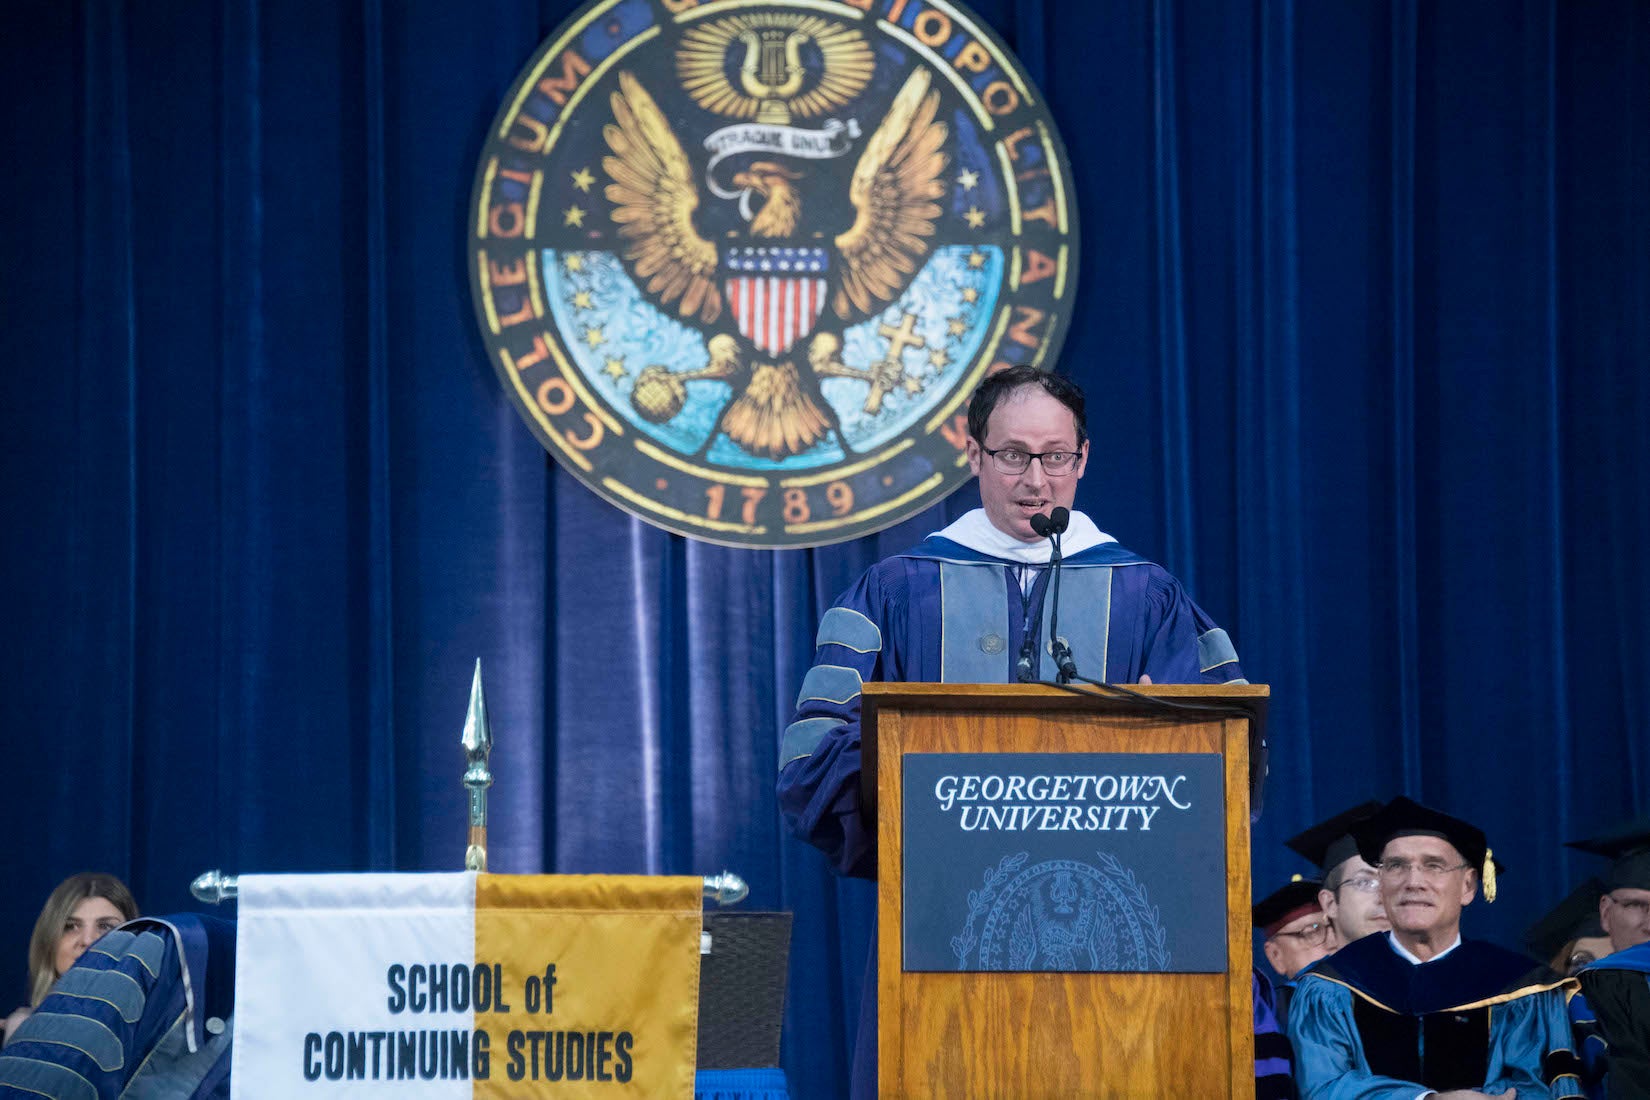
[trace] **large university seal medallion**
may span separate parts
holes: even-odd
[[[1077,223],[1063,148],[1034,86],[977,17],[944,0],[595,0],[548,38],[509,92],[484,147],[472,201],[469,275],[492,365],[543,444],[596,493],[653,524],[708,541],[758,548],[837,542],[886,527],[939,500],[967,478],[965,400],[988,370],[1013,363],[1054,364],[1075,292]]]

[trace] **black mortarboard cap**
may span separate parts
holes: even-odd
[[[1396,837],[1421,835],[1441,837],[1454,846],[1469,866],[1480,871],[1486,902],[1494,902],[1496,894],[1496,876],[1501,867],[1499,861],[1493,861],[1484,832],[1470,823],[1418,803],[1400,795],[1384,805],[1370,817],[1354,825],[1352,830],[1360,855],[1371,864],[1379,864],[1386,843]]]
[[[1584,937],[1603,935],[1599,917],[1599,898],[1604,886],[1598,878],[1587,880],[1551,910],[1540,918],[1525,931],[1524,941],[1529,951],[1543,962],[1548,962],[1568,943]]]
[[[1627,888],[1650,889],[1650,818],[1642,818],[1619,826],[1596,837],[1569,842],[1567,847],[1609,858],[1614,862],[1603,878],[1603,887],[1606,891]]]
[[[1305,879],[1297,875],[1293,880],[1254,904],[1252,911],[1253,924],[1269,935],[1288,922],[1307,912],[1321,909],[1318,900],[1318,894],[1321,884],[1314,880]]]
[[[1373,815],[1383,805],[1379,801],[1371,800],[1337,814],[1308,828],[1285,842],[1288,847],[1319,867],[1326,876],[1335,867],[1358,853],[1357,845],[1349,833],[1353,825]]]

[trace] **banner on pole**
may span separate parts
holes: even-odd
[[[233,1096],[439,1098],[543,1096],[584,1097],[691,1097],[694,1088],[702,880],[693,877],[492,875],[467,872],[435,874],[244,875],[240,878]]]

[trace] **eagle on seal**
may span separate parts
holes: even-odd
[[[630,71],[620,71],[603,137],[611,154],[603,158],[612,218],[627,243],[621,258],[636,281],[660,308],[720,329],[706,341],[710,363],[702,369],[674,373],[649,365],[638,376],[630,400],[640,416],[661,424],[681,411],[688,379],[726,379],[736,392],[720,413],[718,428],[749,454],[778,460],[805,452],[838,425],[818,386],[822,377],[855,378],[871,384],[865,410],[877,412],[883,395],[901,379],[897,357],[863,370],[842,363],[840,327],[876,315],[902,294],[928,257],[945,190],[947,124],[938,117],[940,97],[925,69],[909,75],[859,156],[848,187],[853,216],[850,226],[824,243],[810,221],[808,195],[797,186],[803,175],[776,160],[755,160],[732,178],[746,195],[747,236],[720,248],[694,225],[700,200],[694,167],[654,99]],[[836,332],[813,329],[827,305],[839,323]],[[805,358],[791,350],[809,335]],[[751,195],[762,204],[751,211]]]

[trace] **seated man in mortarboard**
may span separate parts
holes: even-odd
[[[1571,1015],[1581,1036],[1592,1026],[1605,1049],[1603,1061],[1588,1057],[1589,1076],[1602,1076],[1604,1097],[1650,1097],[1650,820],[1641,820],[1588,840],[1573,842],[1567,846],[1611,858],[1614,862],[1603,877],[1598,905],[1599,923],[1610,941],[1611,953],[1585,966],[1578,972],[1583,994],[1571,1001]],[[1589,1042],[1582,1052],[1591,1055],[1594,1044]]]
[[[1613,863],[1603,878],[1603,890],[1598,903],[1600,924],[1610,939],[1613,952],[1620,952],[1650,941],[1650,818],[1627,824],[1600,836],[1567,844],[1571,848],[1609,858]]]
[[[1603,931],[1598,905],[1604,888],[1600,879],[1591,877],[1526,930],[1524,943],[1532,956],[1547,963],[1556,971],[1569,977],[1586,965],[1612,952],[1611,941]]]
[[[1390,929],[1383,907],[1376,870],[1361,857],[1351,833],[1352,827],[1377,812],[1383,804],[1372,800],[1337,814],[1309,828],[1287,841],[1286,845],[1320,868],[1322,873],[1319,901],[1341,945]]]
[[[1253,925],[1263,936],[1263,952],[1269,964],[1283,980],[1276,987],[1272,1005],[1280,1022],[1286,1025],[1288,1003],[1296,976],[1309,965],[1334,952],[1340,945],[1319,901],[1320,883],[1297,876],[1293,880],[1255,904],[1252,909]]]
[[[1256,1100],[1284,1100],[1295,1096],[1292,1051],[1283,1030],[1294,977],[1307,966],[1334,951],[1338,944],[1318,901],[1318,883],[1295,874],[1294,879],[1252,906],[1253,926],[1264,935],[1263,950],[1270,965],[1284,980],[1275,987],[1257,969],[1254,974],[1256,1087]]]
[[[1379,871],[1382,899],[1392,931],[1359,939],[1300,974],[1287,1029],[1296,1053],[1297,1079],[1302,1097],[1410,1100],[1436,1095],[1442,1100],[1489,1096],[1521,1100],[1582,1096],[1565,1007],[1565,995],[1576,983],[1499,946],[1460,938],[1460,911],[1474,899],[1482,875],[1487,900],[1494,900],[1494,864],[1481,829],[1400,796],[1352,830],[1362,857]]]

